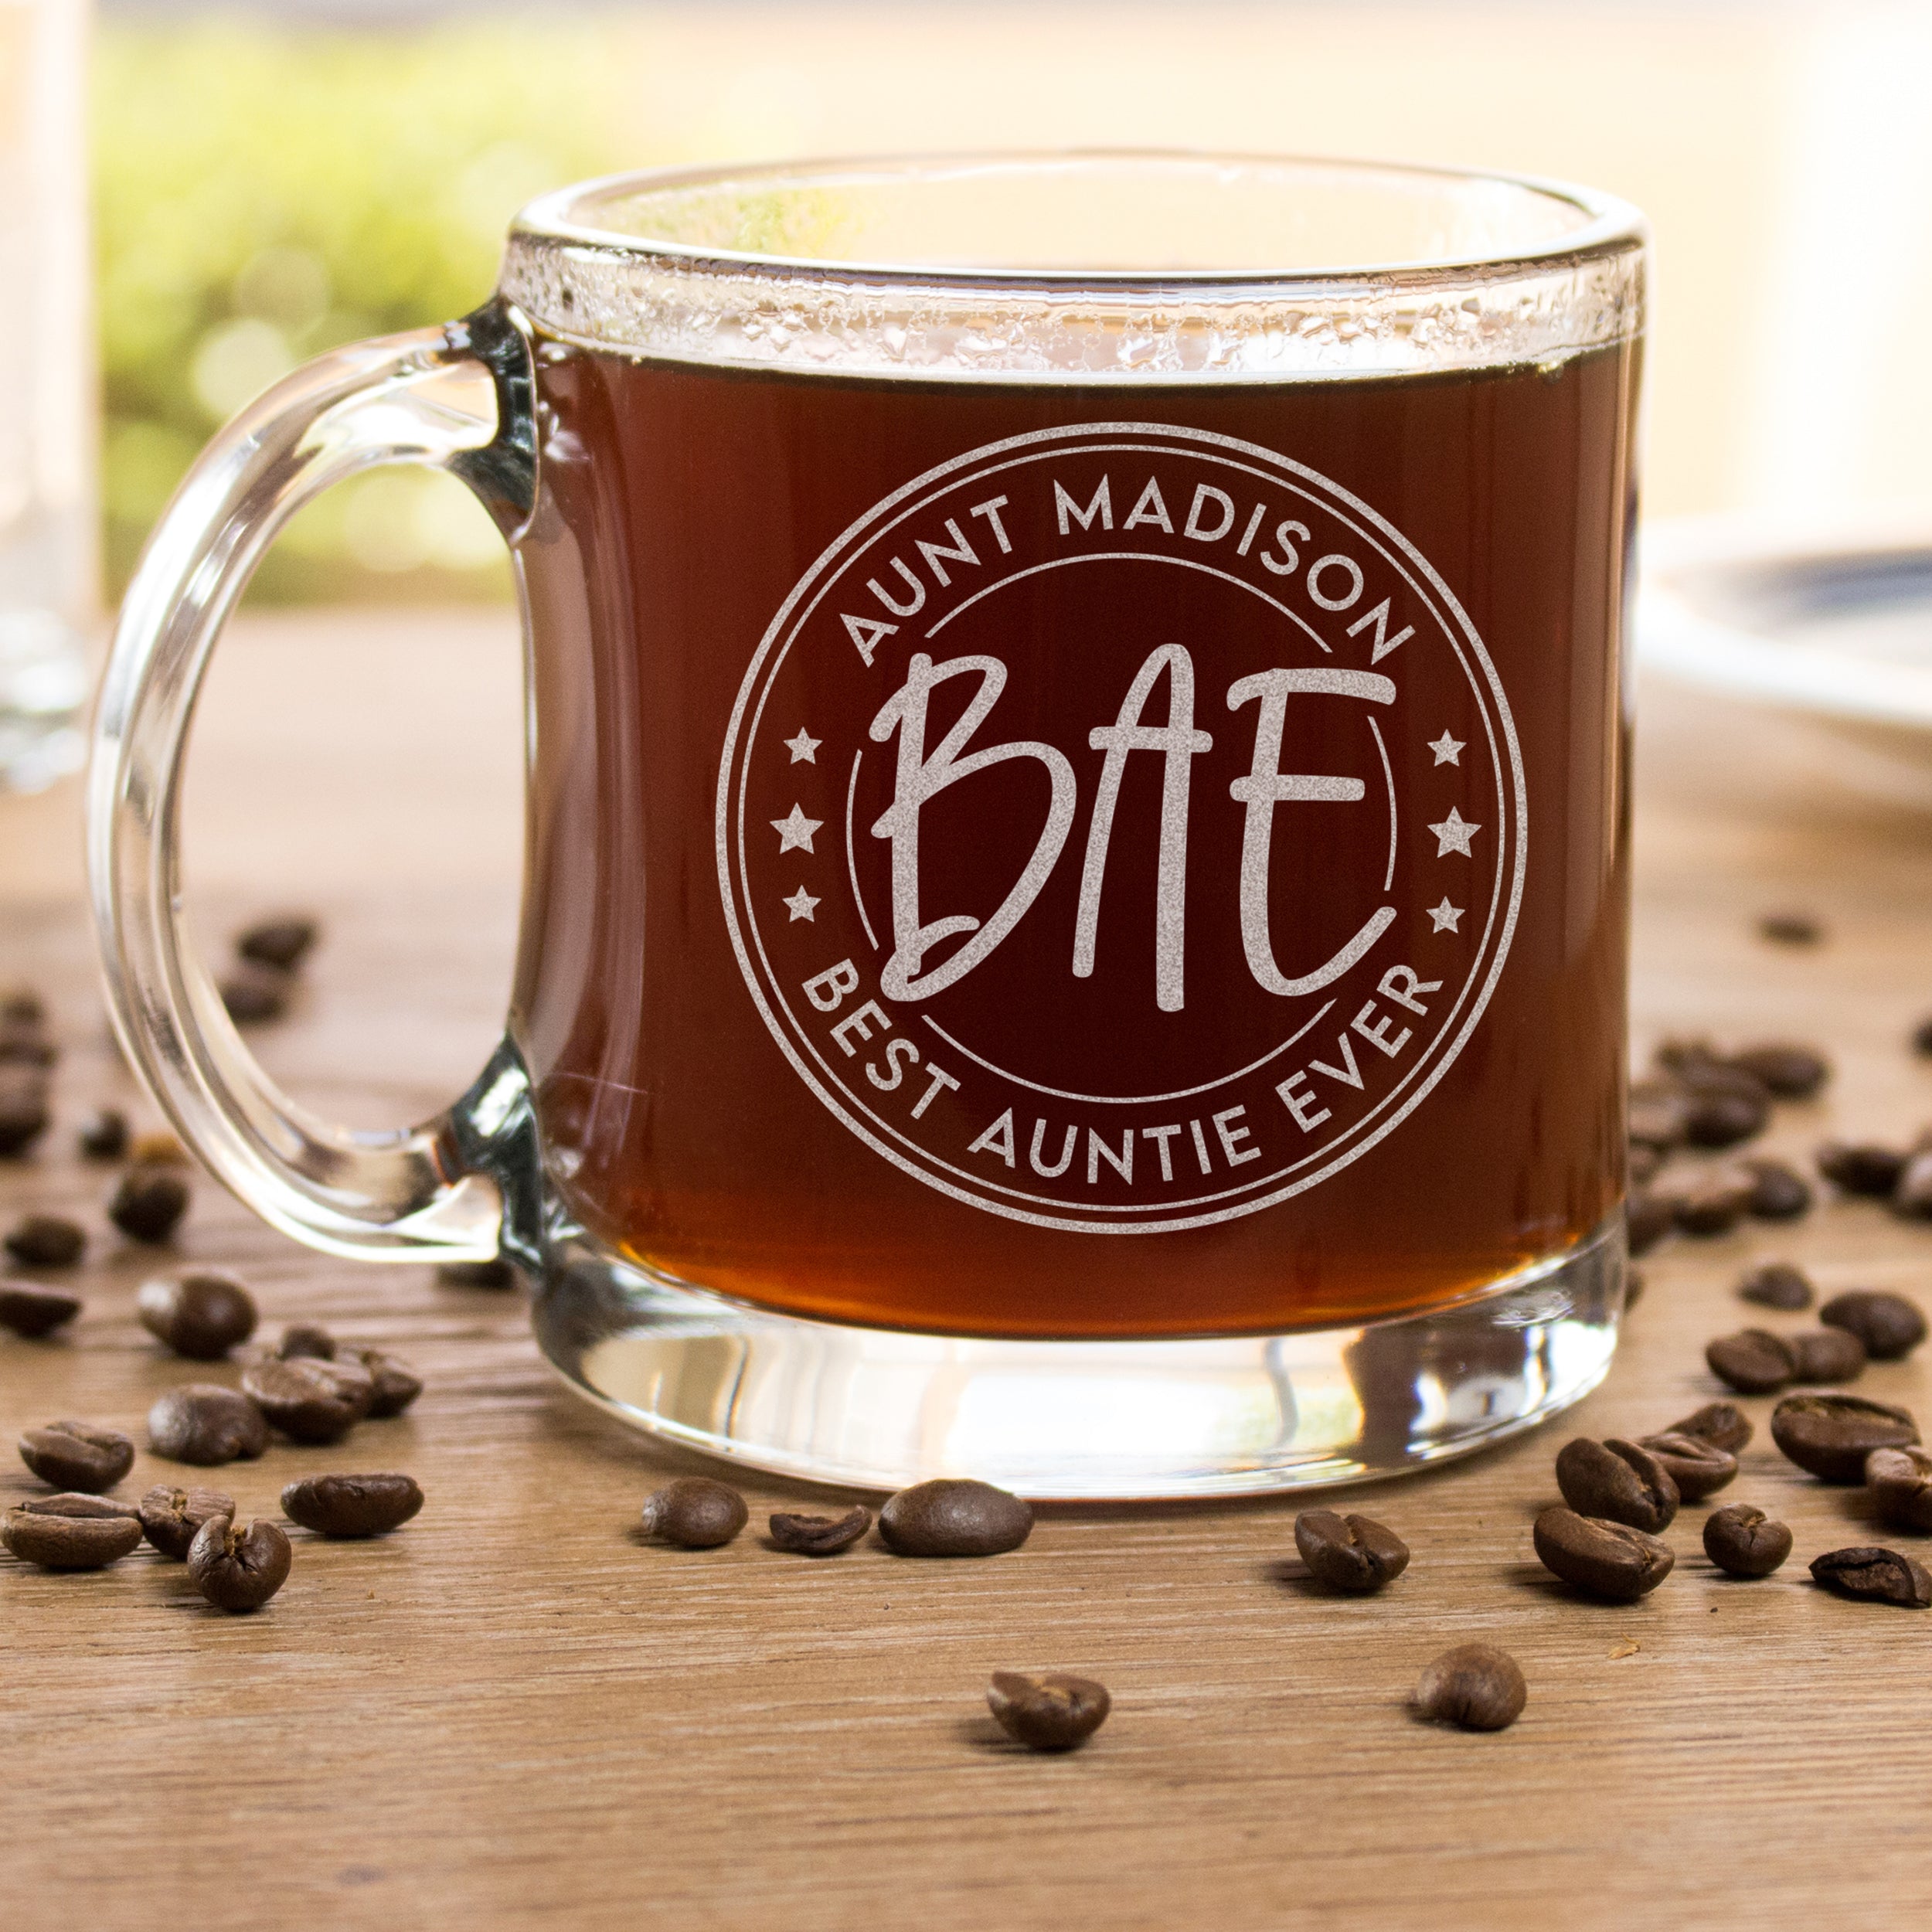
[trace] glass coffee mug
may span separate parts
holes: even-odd
[[[1606,1371],[1623,1300],[1628,721],[1621,674],[1645,253],[1636,213],[1602,196],[1523,180],[1351,163],[1129,154],[919,159],[628,177],[553,194],[514,225],[496,298],[462,322],[338,351],[284,379],[211,443],[159,526],[127,600],[100,710],[90,805],[92,886],[120,1034],[173,1121],[216,1175],[276,1226],[330,1253],[410,1263],[509,1257],[530,1277],[542,1348],[581,1391],[665,1437],[761,1468],[870,1488],[968,1472],[1040,1497],[1212,1494],[1339,1481],[1473,1450],[1573,1402]],[[528,836],[521,947],[503,1045],[449,1112],[406,1132],[352,1134],[296,1107],[248,1056],[185,937],[178,890],[180,757],[207,653],[254,561],[293,511],[338,478],[383,461],[439,464],[470,484],[511,546],[527,623]]]

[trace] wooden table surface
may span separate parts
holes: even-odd
[[[1932,1288],[1932,1236],[1864,1204],[1829,1205],[1799,1225],[1661,1250],[1608,1383],[1566,1422],[1462,1465],[1355,1495],[1412,1543],[1410,1572],[1375,1600],[1317,1596],[1293,1574],[1292,1504],[1049,1510],[1022,1552],[980,1564],[907,1563],[869,1544],[825,1563],[778,1556],[751,1532],[717,1553],[645,1547],[631,1530],[643,1494],[679,1461],[568,1396],[539,1364],[518,1298],[298,1251],[204,1182],[179,1249],[255,1284],[269,1332],[299,1317],[406,1354],[429,1383],[415,1410],[332,1451],[284,1447],[218,1475],[247,1511],[274,1513],[283,1482],[328,1466],[410,1469],[429,1499],[406,1530],[366,1546],[299,1540],[291,1580],[264,1614],[223,1617],[149,1551],[94,1575],[46,1575],[0,1558],[0,1811],[8,1838],[4,1920],[15,1927],[607,1924],[672,1927],[1920,1927],[1931,1906],[1932,1616],[1829,1599],[1807,1581],[1809,1556],[1867,1535],[1857,1498],[1799,1475],[1759,1437],[1733,1490],[1792,1523],[1798,1554],[1769,1581],[1726,1581],[1701,1556],[1696,1507],[1673,1527],[1676,1574],[1638,1606],[1580,1602],[1540,1572],[1529,1532],[1569,1433],[1641,1434],[1714,1396],[1701,1345],[1747,1315],[1731,1287],[1747,1262],[1790,1256],[1825,1284]],[[393,1123],[438,1104],[483,1057],[506,984],[517,868],[515,697],[508,618],[494,614],[256,620],[217,665],[191,784],[190,886],[211,936],[283,902],[314,904],[329,922],[302,1006],[261,1048],[297,1093],[360,1124]],[[1643,693],[1636,1003],[1640,1046],[1668,1029],[1817,1039],[1839,1070],[1823,1101],[1782,1110],[1770,1145],[1800,1155],[1829,1129],[1898,1134],[1932,1117],[1932,1073],[1902,1043],[1932,995],[1932,820],[1839,790],[1829,743],[1701,699]],[[118,1241],[100,1213],[110,1176],[73,1157],[73,1122],[98,1101],[140,1105],[104,1035],[79,902],[71,790],[0,808],[0,977],[37,982],[59,1015],[58,1123],[34,1158],[0,1171],[0,1219],[34,1206],[75,1212],[94,1236],[77,1281],[88,1306],[66,1341],[0,1341],[0,1431],[77,1415],[134,1433],[158,1390],[201,1373],[165,1357],[131,1319],[132,1292],[155,1259]],[[1063,1667],[1108,1682],[1115,1713],[1089,1750],[1034,1759],[1002,1742],[981,1701],[990,1670]],[[1430,1729],[1404,1708],[1420,1665],[1446,1645],[1481,1638],[1515,1651],[1531,1684],[1525,1717],[1495,1737]],[[1753,915],[1787,903],[1821,916],[1826,944],[1779,951],[1753,936]],[[1866,1393],[1932,1407],[1925,1364],[1873,1367]],[[180,1472],[143,1452],[123,1493]],[[0,1475],[0,1507],[36,1487],[19,1465]],[[750,1484],[753,1518],[801,1491]]]

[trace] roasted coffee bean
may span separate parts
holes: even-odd
[[[1790,1461],[1826,1481],[1849,1484],[1862,1481],[1866,1459],[1874,1449],[1913,1445],[1920,1440],[1915,1421],[1905,1409],[1850,1396],[1832,1393],[1804,1393],[1785,1397],[1774,1410],[1769,1427],[1774,1443]]]
[[[18,1445],[23,1461],[36,1477],[59,1491],[101,1493],[118,1483],[132,1468],[136,1447],[128,1436],[83,1421],[61,1420],[23,1433]]]
[[[1819,1556],[1809,1566],[1813,1579],[1821,1585],[1845,1597],[1913,1607],[1932,1607],[1932,1573],[1912,1558],[1883,1547],[1866,1546],[1840,1549]]]
[[[1919,1148],[1910,1156],[1893,1192],[1892,1202],[1894,1210],[1903,1218],[1915,1219],[1932,1219],[1932,1151]]]
[[[1866,1458],[1863,1478],[1883,1520],[1894,1526],[1922,1532],[1932,1531],[1932,1454],[1919,1446],[1875,1449]]]
[[[1731,1063],[1753,1076],[1777,1098],[1804,1099],[1815,1096],[1830,1077],[1830,1062],[1815,1048],[1791,1043],[1769,1043],[1747,1047],[1728,1056]]]
[[[748,1511],[742,1495],[724,1483],[708,1478],[690,1477],[675,1479],[651,1493],[641,1511],[644,1533],[684,1549],[709,1549],[726,1545],[738,1535],[748,1520]]]
[[[393,1418],[405,1411],[421,1393],[423,1384],[413,1369],[400,1359],[373,1349],[351,1348],[343,1352],[346,1358],[359,1362],[369,1373],[373,1386],[369,1415],[372,1420]]]
[[[1842,1329],[1827,1328],[1791,1335],[1784,1338],[1794,1359],[1797,1382],[1815,1385],[1839,1384],[1855,1379],[1863,1372],[1866,1361],[1866,1351],[1856,1336]]]
[[[1812,1189],[1794,1169],[1777,1160],[1753,1157],[1740,1163],[1743,1171],[1750,1177],[1751,1188],[1746,1212],[1753,1218],[1770,1222],[1783,1222],[1800,1218],[1811,1209],[1813,1199]]]
[[[1763,1092],[1715,1085],[1694,1090],[1685,1114],[1685,1137],[1689,1145],[1719,1150],[1740,1144],[1764,1131],[1770,1118],[1770,1101]]]
[[[406,1474],[385,1472],[365,1475],[332,1475],[304,1478],[285,1485],[280,1497],[284,1512],[300,1526],[331,1539],[359,1539],[383,1534],[401,1526],[419,1513],[424,1498],[415,1480]]]
[[[56,1270],[77,1265],[84,1252],[87,1241],[85,1233],[77,1224],[61,1216],[32,1213],[17,1223],[5,1238],[5,1247],[15,1260],[22,1266]]]
[[[1927,1329],[1925,1318],[1917,1305],[1902,1295],[1883,1291],[1852,1291],[1835,1297],[1820,1308],[1818,1318],[1827,1326],[1840,1328],[1858,1337],[1870,1360],[1887,1362],[1903,1358],[1923,1340]]]
[[[1625,1211],[1629,1253],[1638,1257],[1655,1247],[1675,1226],[1675,1209],[1671,1201],[1661,1195],[1633,1191],[1627,1199]]]
[[[1350,1594],[1371,1594],[1403,1573],[1411,1556],[1407,1545],[1387,1526],[1366,1516],[1314,1509],[1298,1515],[1294,1525],[1294,1538],[1301,1558],[1315,1580],[1330,1589]]]
[[[53,1066],[59,1057],[59,1047],[40,1024],[0,1020],[0,1063],[23,1066],[44,1071]]]
[[[137,1312],[143,1326],[178,1355],[196,1361],[218,1360],[254,1332],[259,1318],[255,1302],[246,1287],[228,1277],[210,1273],[192,1273],[180,1276],[158,1277],[141,1284],[137,1297]]]
[[[27,985],[15,985],[0,992],[0,1023],[45,1028],[48,1016],[43,998],[36,990]]]
[[[13,1507],[0,1522],[0,1541],[15,1557],[46,1568],[68,1570],[98,1569],[128,1553],[141,1542],[141,1525],[133,1505],[87,1493],[33,1497]]]
[[[242,1390],[257,1404],[270,1425],[295,1441],[318,1444],[334,1443],[369,1413],[374,1397],[373,1379],[360,1361],[304,1359],[287,1361],[272,1357],[247,1365],[242,1373]]]
[[[118,1160],[126,1153],[129,1142],[129,1127],[125,1115],[116,1108],[98,1109],[84,1120],[77,1134],[78,1148],[83,1158],[103,1162]]]
[[[1434,1659],[1422,1672],[1415,1696],[1415,1709],[1424,1717],[1471,1730],[1493,1731],[1508,1727],[1521,1713],[1526,1702],[1526,1685],[1519,1666],[1509,1653],[1488,1645],[1470,1644],[1455,1647]]]
[[[176,1560],[185,1560],[197,1533],[206,1522],[216,1516],[232,1516],[235,1509],[234,1500],[223,1493],[201,1485],[185,1488],[160,1484],[148,1490],[138,1505],[139,1518],[148,1541],[162,1554]]]
[[[1736,1227],[1747,1214],[1755,1185],[1753,1177],[1738,1168],[1721,1169],[1688,1183],[1671,1197],[1675,1223],[1680,1231],[1695,1236],[1709,1237],[1727,1233]]]
[[[879,1534],[888,1547],[900,1556],[924,1557],[981,1556],[1010,1551],[1024,1544],[1033,1526],[1033,1511],[1025,1500],[987,1483],[972,1479],[937,1478],[897,1492],[883,1507],[879,1519]]]
[[[1679,1509],[1679,1492],[1673,1479],[1656,1455],[1636,1444],[1617,1438],[1600,1442],[1580,1437],[1566,1444],[1555,1461],[1558,1485],[1566,1502],[1582,1516],[1611,1521],[1655,1533],[1668,1526]]]
[[[1798,1366],[1792,1352],[1781,1337],[1762,1329],[1749,1329],[1715,1340],[1707,1345],[1705,1359],[1714,1374],[1734,1389],[1747,1395],[1772,1393],[1788,1385],[1795,1377]]]
[[[1785,1263],[1768,1263],[1749,1271],[1740,1281],[1738,1291],[1742,1298],[1757,1304],[1784,1311],[1794,1311],[1809,1308],[1815,1296],[1810,1279],[1798,1268]]]
[[[1855,1196],[1889,1199],[1893,1193],[1908,1161],[1903,1151],[1874,1144],[1827,1142],[1818,1148],[1815,1158],[1821,1175],[1845,1192]]]
[[[152,1405],[147,1420],[151,1449],[160,1456],[196,1466],[216,1466],[238,1460],[253,1460],[263,1454],[268,1444],[267,1423],[260,1410],[249,1396],[217,1383],[190,1383],[167,1391]]]
[[[1111,1706],[1109,1692],[1097,1682],[1063,1673],[1034,1674],[1001,1672],[992,1675],[987,1693],[987,1702],[995,1719],[1009,1735],[1033,1751],[1063,1752],[1082,1745],[1104,1722]]]
[[[136,1165],[185,1168],[190,1165],[186,1149],[174,1134],[162,1129],[142,1132],[134,1138],[128,1149],[129,1159]]]
[[[39,1338],[64,1325],[80,1311],[83,1304],[78,1297],[22,1281],[0,1281],[0,1324],[24,1338]]]
[[[280,915],[257,922],[243,930],[236,939],[235,949],[238,957],[274,968],[290,971],[300,967],[320,936],[318,921],[305,914]]]
[[[240,1526],[230,1515],[216,1515],[205,1522],[190,1545],[186,1560],[190,1578],[207,1602],[226,1612],[243,1612],[259,1608],[276,1594],[287,1577],[292,1564],[292,1548],[284,1532],[272,1522],[258,1519]]]
[[[1543,1510],[1536,1519],[1532,1532],[1536,1555],[1546,1567],[1563,1580],[1592,1594],[1617,1600],[1633,1600],[1653,1590],[1668,1575],[1675,1559],[1669,1546],[1655,1536],[1626,1524],[1586,1517],[1558,1505]]]
[[[123,1177],[110,1202],[107,1212],[114,1225],[131,1239],[151,1244],[163,1244],[171,1238],[187,1211],[189,1202],[189,1187],[181,1175],[163,1167],[145,1164],[131,1168]]]
[[[839,1553],[858,1541],[872,1525],[872,1512],[863,1505],[857,1505],[838,1516],[784,1512],[773,1513],[769,1519],[769,1532],[774,1546],[784,1552],[819,1556]]]
[[[1736,1454],[1701,1437],[1679,1431],[1668,1431],[1642,1437],[1640,1446],[1648,1451],[1668,1475],[1683,1502],[1696,1502],[1727,1485],[1738,1473]]]
[[[1750,1441],[1754,1432],[1753,1423],[1734,1403],[1721,1400],[1705,1405],[1691,1415],[1672,1424],[1669,1432],[1698,1437],[1734,1455],[1740,1452]]]
[[[1682,1144],[1689,1103],[1682,1090],[1673,1082],[1651,1080],[1634,1083],[1629,1094],[1627,1131],[1629,1139],[1635,1145],[1648,1147],[1661,1155]]]
[[[508,1261],[500,1259],[441,1264],[437,1270],[437,1280],[447,1285],[488,1290],[510,1289],[516,1286],[516,1271]]]
[[[1769,1518],[1762,1509],[1738,1502],[1716,1510],[1706,1521],[1702,1537],[1706,1556],[1713,1564],[1733,1576],[1753,1579],[1768,1575],[1780,1567],[1790,1555],[1794,1538],[1787,1525]]]
[[[0,1063],[0,1158],[14,1158],[25,1153],[49,1125],[48,1085],[44,1073],[37,1068]]]
[[[1757,924],[1760,936],[1769,943],[1791,947],[1807,947],[1820,944],[1825,937],[1824,927],[1812,914],[1798,910],[1782,910],[1761,914]]]
[[[219,992],[230,1019],[239,1026],[268,1022],[281,1018],[286,1010],[293,986],[290,974],[245,960],[235,966],[219,980]]]
[[[328,1329],[315,1324],[296,1324],[286,1326],[274,1352],[282,1359],[334,1359],[338,1354],[338,1344]]]
[[[1915,1052],[1923,1056],[1932,1056],[1932,1017],[1928,1017],[1916,1026],[1911,1037],[1911,1045]]]

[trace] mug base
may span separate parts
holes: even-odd
[[[655,1436],[726,1461],[816,1483],[887,1492],[935,1476],[975,1476],[1036,1501],[1176,1498],[1264,1493],[1360,1482],[1471,1453],[1527,1429],[1580,1400],[1608,1370],[1624,1304],[1627,1254],[1621,1213],[1575,1248],[1507,1277],[1449,1311],[1361,1326],[1235,1338],[1022,1341],[941,1337],[807,1321],[731,1301],[581,1249],[554,1253],[536,1298],[535,1325],[541,1348],[567,1383],[601,1406]]]

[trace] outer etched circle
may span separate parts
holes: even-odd
[[[831,543],[801,577],[769,625],[743,679],[723,746],[714,828],[720,893],[733,947],[753,1000],[781,1052],[821,1103],[867,1146],[904,1172],[960,1202],[1025,1223],[1089,1233],[1152,1233],[1212,1226],[1278,1204],[1320,1183],[1380,1142],[1424,1100],[1459,1054],[1485,1010],[1509,951],[1522,904],[1529,821],[1521,751],[1507,698],[1481,637],[1446,584],[1420,551],[1370,506],[1318,472],[1265,447],[1218,434],[1160,423],[1109,422],[1032,432],[984,445],[924,471],[866,512]],[[1375,1107],[1254,1192],[1244,1185],[1191,1202],[1073,1213],[1064,1203],[951,1166],[864,1104],[836,1078],[777,988],[744,880],[744,790],[767,697],[798,632],[850,558],[886,531],[917,513],[923,502],[981,474],[1019,467],[1043,453],[1114,447],[1189,453],[1253,472],[1308,496],[1372,544],[1428,610],[1458,659],[1486,729],[1507,852],[1500,863],[1481,943],[1447,1015],[1413,1065]]]

